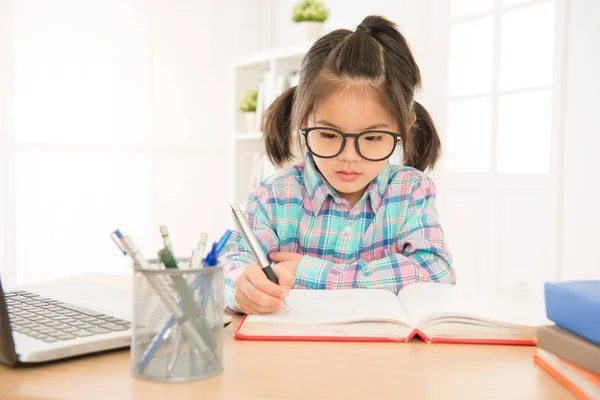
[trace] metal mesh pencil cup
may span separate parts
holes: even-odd
[[[140,378],[158,381],[180,382],[207,378],[223,372],[222,338],[224,301],[223,270],[221,265],[196,269],[188,269],[186,260],[178,259],[179,268],[167,269],[162,268],[148,269],[134,268],[134,308],[132,328],[131,355],[131,366],[133,374]],[[156,261],[151,259],[151,265],[156,268]]]

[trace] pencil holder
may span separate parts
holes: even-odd
[[[222,265],[197,269],[187,269],[187,259],[178,259],[179,268],[166,269],[157,267],[155,260],[151,260],[151,265],[156,269],[143,269],[135,267],[134,286],[134,311],[131,347],[131,365],[133,374],[138,377],[151,380],[177,382],[195,380],[210,377],[223,372],[222,338],[224,301],[223,274]]]

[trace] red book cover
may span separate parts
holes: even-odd
[[[543,360],[537,355],[533,355],[534,362],[544,370],[555,379],[567,388],[577,399],[584,400],[592,400],[592,398],[586,395],[575,383],[568,379]],[[596,376],[597,385],[598,385],[600,389],[600,377]]]
[[[407,342],[411,340],[415,337],[419,337],[423,341],[427,343],[474,344],[522,345],[533,346],[536,344],[535,340],[488,339],[440,338],[434,337],[430,338],[421,331],[417,329],[413,330],[407,337],[389,337],[375,336],[371,337],[363,336],[279,336],[257,335],[248,335],[241,333],[241,331],[247,316],[245,315],[234,332],[234,338],[238,340],[286,341],[334,341],[357,342]]]

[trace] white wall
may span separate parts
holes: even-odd
[[[176,247],[191,248],[201,228],[216,238],[230,222],[228,207],[229,130],[231,81],[228,66],[231,57],[263,49],[295,43],[300,39],[290,18],[294,0],[203,0],[149,0],[135,4],[148,10],[149,54],[149,87],[152,117],[149,122],[154,142],[166,144],[169,155],[155,154],[152,187],[153,223],[165,223],[170,226]],[[568,0],[568,11],[564,97],[564,120],[562,188],[558,215],[561,270],[563,278],[590,276],[600,277],[600,258],[594,254],[600,231],[600,137],[594,116],[600,107],[600,45],[600,26],[600,3],[596,0]],[[437,121],[444,121],[439,93],[445,71],[440,71],[437,61],[443,54],[445,43],[437,42],[435,31],[442,28],[433,17],[435,1],[385,0],[355,2],[327,0],[332,12],[325,29],[347,28],[354,29],[367,14],[379,14],[396,21],[409,42],[423,74],[423,89],[419,97]],[[0,69],[0,89],[10,87],[10,75]],[[0,110],[10,110],[10,106],[0,92]],[[0,114],[0,127],[11,127],[5,115]],[[0,247],[13,244],[10,238],[0,237]],[[0,45],[10,37],[0,34]],[[2,23],[0,33],[10,25]],[[6,260],[5,254],[0,251],[0,260]],[[5,174],[0,170],[0,184]],[[6,273],[7,264],[0,266]]]
[[[425,56],[421,51],[423,41],[427,39],[427,33],[423,28],[423,21],[427,16],[423,14],[427,9],[430,0],[424,0],[419,2],[407,0],[374,0],[362,2],[350,2],[342,0],[327,0],[325,3],[331,14],[325,24],[325,32],[341,28],[354,30],[359,23],[368,15],[373,14],[381,15],[390,19],[397,23],[400,29],[407,38],[412,46],[418,61]],[[296,0],[260,0],[261,7],[259,17],[260,21],[258,34],[260,39],[259,48],[263,49],[273,47],[284,46],[296,43],[301,39],[300,31],[291,19],[292,13]]]
[[[396,23],[408,42],[422,74],[423,84],[422,90],[416,96],[417,100],[426,99],[428,88],[434,87],[432,94],[433,98],[439,97],[439,93],[435,89],[435,76],[429,72],[431,66],[435,71],[435,66],[430,62],[432,45],[431,40],[431,31],[436,28],[431,17],[431,0],[374,0],[362,2],[350,2],[343,0],[328,0],[324,3],[330,11],[330,16],[325,23],[324,31],[328,32],[337,29],[347,29],[354,30],[366,16],[373,14],[385,17]],[[258,48],[262,50],[274,47],[291,45],[302,41],[301,33],[298,27],[291,19],[293,8],[297,0],[259,0],[260,7],[258,19]]]
[[[153,120],[153,134],[155,139],[172,145],[184,144],[187,148],[175,157],[164,158],[159,163],[155,177],[155,220],[168,224],[178,247],[191,249],[203,228],[215,239],[222,233],[230,219],[228,204],[229,149],[230,85],[229,61],[232,57],[257,50],[257,38],[256,23],[258,15],[257,2],[233,0],[219,1],[179,1],[151,0],[152,10]]]
[[[85,0],[60,2],[6,0],[0,3],[0,275],[7,286],[83,272],[130,272],[129,264],[110,241],[109,232],[119,227],[132,236],[146,255],[154,255],[159,244],[158,224],[168,224],[179,256],[186,256],[203,230],[215,241],[231,223],[227,208],[229,133],[229,60],[238,54],[257,50],[257,1]],[[67,260],[56,249],[71,248]]]
[[[4,226],[6,226],[11,218],[6,215],[4,211],[8,206],[10,200],[6,194],[6,188],[8,184],[8,172],[9,164],[7,159],[6,142],[6,132],[9,128],[9,121],[7,117],[8,108],[7,93],[10,89],[12,82],[12,71],[7,63],[1,61],[7,59],[10,51],[9,43],[12,41],[12,21],[10,16],[11,8],[11,4],[7,2],[0,2],[0,273],[3,272],[6,255],[9,250],[8,247],[13,245],[14,242],[6,237]]]
[[[561,221],[561,269],[563,278],[600,277],[600,257],[598,253],[600,238],[600,130],[598,123],[598,111],[600,107],[600,23],[600,3],[596,0],[570,0],[568,8],[566,78],[564,90],[565,98],[562,192]]]
[[[547,252],[547,257],[559,257],[558,273],[555,266],[548,266],[547,276],[563,278],[586,277],[600,277],[600,257],[594,254],[600,235],[600,138],[595,118],[600,105],[600,26],[600,3],[596,0],[565,0],[557,10],[561,10],[564,3],[567,10],[564,76],[562,91],[562,137],[559,151],[561,183],[557,194],[543,204],[551,209],[549,220],[544,219],[537,222],[539,228],[547,225],[558,232],[558,250],[551,245],[535,250]],[[375,0],[367,2],[349,2],[341,0],[329,0],[325,2],[332,11],[325,30],[340,28],[354,29],[366,15],[373,13],[383,15],[397,22],[410,44],[423,76],[423,88],[417,97],[428,109],[439,126],[445,126],[445,98],[439,94],[445,91],[447,43],[446,25],[447,1],[428,0],[416,1]],[[294,0],[264,1],[261,3],[272,7],[262,9],[260,17],[263,22],[259,28],[260,48],[286,45],[298,41],[299,37],[290,18]],[[489,269],[484,257],[496,257],[488,253],[473,257],[475,270]],[[451,231],[469,243],[469,233],[459,226]],[[500,230],[501,226],[490,226],[488,234]],[[446,211],[461,206],[449,204]],[[539,259],[530,261],[536,264],[546,264]],[[511,240],[521,241],[521,236],[515,236]],[[469,252],[476,251],[471,244]],[[474,210],[466,210],[472,215]]]
[[[229,80],[227,65],[231,56],[299,42],[299,36],[290,18],[294,0],[268,0],[213,2],[171,2],[154,0],[154,103],[153,132],[156,137],[175,137],[191,145],[198,154],[188,154],[176,160],[166,161],[167,171],[159,176],[175,176],[178,169],[194,170],[194,174],[185,174],[186,182],[178,182],[172,196],[182,198],[188,210],[196,202],[198,214],[180,214],[177,209],[164,206],[171,198],[162,196],[163,206],[156,207],[159,213],[156,218],[170,224],[175,232],[182,232],[182,247],[195,239],[195,227],[208,222],[211,235],[218,235],[228,218],[226,185],[220,181],[227,176],[228,131],[227,131]],[[594,120],[595,112],[600,106],[600,49],[598,45],[600,30],[596,22],[600,19],[600,4],[595,0],[569,0],[568,9],[564,101],[563,167],[560,216],[556,222],[559,226],[562,277],[600,276],[600,257],[594,255],[593,250],[598,240],[600,224],[600,156],[600,136]],[[432,41],[437,22],[432,19],[432,1],[410,1],[374,0],[369,2],[351,3],[341,0],[328,0],[327,5],[332,11],[325,30],[344,28],[354,29],[367,14],[381,14],[397,22],[410,43],[423,75],[423,88],[420,97],[436,120],[443,121],[442,115],[437,116],[440,78],[435,56],[444,49],[444,44]],[[202,185],[207,188],[201,191],[186,191],[191,185]],[[164,186],[167,179],[158,177],[158,187]]]

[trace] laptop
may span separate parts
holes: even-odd
[[[0,279],[0,363],[11,366],[41,363],[121,349],[129,349],[131,337],[130,327],[132,300],[131,277],[126,275],[95,275],[89,274],[20,287],[16,290],[3,290]]]

